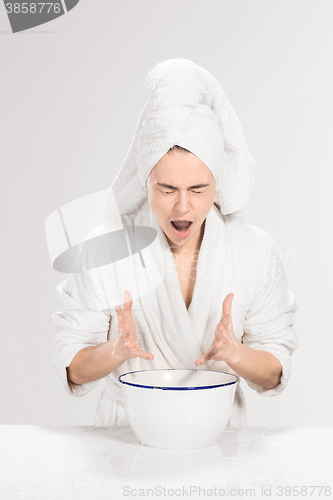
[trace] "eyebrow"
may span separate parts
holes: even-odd
[[[167,184],[161,183],[157,183],[157,185],[161,186],[166,188],[175,190],[179,188]],[[209,184],[198,184],[200,185],[191,186],[187,189],[197,189],[209,186]]]

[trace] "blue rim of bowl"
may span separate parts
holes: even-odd
[[[152,370],[139,370],[125,373],[119,376],[118,381],[124,385],[142,388],[151,389],[169,390],[178,391],[195,390],[210,389],[227,386],[233,385],[239,383],[239,377],[233,374],[226,372],[221,372],[209,370],[199,370],[212,373],[223,373],[235,377],[235,381],[231,382],[206,386],[188,387],[165,387],[149,385],[138,384],[127,382],[120,379],[125,376],[130,374],[143,372],[154,371],[193,371],[197,372],[197,369],[154,369]]]

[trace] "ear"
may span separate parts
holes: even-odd
[[[214,204],[216,204],[220,206],[221,206],[221,202],[220,197],[217,190],[216,191],[216,187],[215,186],[215,191]]]

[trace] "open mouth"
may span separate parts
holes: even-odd
[[[177,221],[171,221],[171,223],[176,230],[182,232],[186,232],[190,227],[192,223],[192,221],[179,221],[175,220]]]

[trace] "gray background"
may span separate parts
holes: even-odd
[[[153,0],[81,1],[72,11],[50,23],[13,35],[4,8],[0,5],[1,213],[1,399],[0,424],[91,424],[97,400],[104,383],[82,398],[73,398],[66,394],[53,367],[53,335],[51,329],[51,315],[62,307],[55,297],[55,287],[66,276],[52,269],[46,245],[44,223],[49,214],[61,206],[81,197],[107,188],[119,169],[131,141],[137,119],[146,100],[144,82],[146,74],[157,63],[168,58],[187,57],[208,70],[217,78],[240,119],[250,151],[255,159],[255,196],[249,207],[248,222],[270,232],[282,253],[290,282],[299,302],[296,324],[300,345],[292,358],[292,375],[286,390],[277,398],[263,398],[245,386],[249,425],[283,425],[318,426],[333,425],[333,412],[328,384],[331,372],[332,334],[331,321],[333,237],[332,164],[332,59],[333,33],[331,27],[333,8],[332,1],[278,0],[211,0],[201,1],[189,0],[157,2]]]

